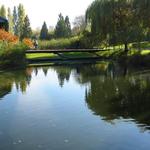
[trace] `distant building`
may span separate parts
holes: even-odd
[[[7,32],[9,29],[9,25],[8,20],[0,16],[0,29],[5,29]]]

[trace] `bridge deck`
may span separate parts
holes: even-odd
[[[27,50],[26,53],[63,53],[78,52],[86,52],[93,53],[102,51],[106,51],[105,50],[99,49],[59,49],[57,50]]]

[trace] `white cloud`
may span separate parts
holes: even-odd
[[[72,23],[73,21],[76,16],[84,14],[88,6],[93,0],[54,0],[0,0],[0,5],[3,4],[9,7],[13,8],[14,5],[19,5],[17,4],[22,3],[25,7],[27,15],[28,14],[31,21],[31,24],[33,28],[40,27],[43,23],[43,21],[46,21],[49,26],[52,25],[54,26],[56,24],[58,16],[58,15],[61,11],[63,15],[67,15],[71,18],[70,19]]]

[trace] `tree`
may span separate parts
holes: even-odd
[[[71,25],[69,19],[68,15],[67,17],[66,15],[65,20],[66,31],[65,36],[67,37],[71,36]]]
[[[57,38],[61,38],[66,36],[66,24],[64,18],[60,12],[59,16],[58,21],[55,28],[55,35]]]
[[[135,10],[133,7],[133,2],[136,0],[95,0],[90,6],[87,10],[86,15],[87,22],[90,22],[91,24],[91,32],[98,37],[101,41],[104,40],[108,41],[115,44],[117,43],[124,44],[125,46],[125,50],[127,53],[128,49],[128,43],[133,41],[137,41],[137,37],[139,37],[135,35],[139,32],[139,34],[140,35],[144,32],[144,28],[142,27],[143,28],[140,27],[141,23],[136,23],[137,21],[135,15]],[[138,32],[140,28],[142,31]],[[149,19],[147,16],[145,19]]]
[[[4,5],[2,5],[0,9],[0,16],[6,18],[6,9]]]
[[[144,36],[148,37],[148,36],[150,32],[150,12],[149,14],[150,6],[150,1],[148,0],[144,0],[142,1],[138,0],[134,0],[133,5],[133,6],[135,13],[135,17],[137,21],[136,24],[138,24],[139,30],[138,35],[137,33],[137,37],[139,37],[139,42],[142,40],[140,39]],[[143,29],[145,29],[143,33],[142,37],[140,36],[139,31],[141,34],[141,31],[143,31]]]
[[[41,36],[40,35],[41,30],[38,26],[36,29],[32,30],[32,38],[37,39]]]
[[[73,24],[74,25],[73,29],[73,33],[76,35],[79,34],[85,30],[86,26],[85,16],[82,15],[80,16],[75,17]]]
[[[13,33],[13,18],[10,8],[8,8],[8,16],[9,28],[9,32]]]
[[[137,15],[143,24],[145,28],[146,26],[146,28],[149,27],[150,27],[150,12],[149,14],[150,6],[150,1],[148,0],[142,0],[144,1],[138,0],[134,0],[133,2],[133,6],[135,10],[136,15]]]
[[[18,16],[16,7],[14,7],[13,12],[13,30],[15,35],[18,35],[18,27],[17,29],[18,25],[17,27],[18,20]]]
[[[24,20],[23,31],[22,38],[21,36],[22,40],[24,38],[31,38],[32,34],[32,30],[30,25],[30,21],[27,15],[26,16]]]
[[[71,36],[71,25],[69,19],[68,15],[67,17],[66,15],[65,20],[62,14],[60,12],[59,16],[58,21],[55,28],[55,37],[58,38],[62,38]]]
[[[47,22],[44,22],[40,33],[40,39],[42,40],[46,40],[48,37],[48,29],[46,23]]]
[[[23,30],[25,15],[25,10],[23,5],[21,4],[19,4],[18,9],[18,16],[17,25],[18,35],[20,38],[20,40],[22,36],[23,38]]]

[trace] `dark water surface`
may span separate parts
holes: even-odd
[[[24,70],[16,71],[0,72],[0,150],[149,150],[150,148],[150,72],[146,71],[133,71],[123,67],[120,67],[111,63],[102,62],[98,64],[62,66],[56,66],[36,68],[28,68]]]

